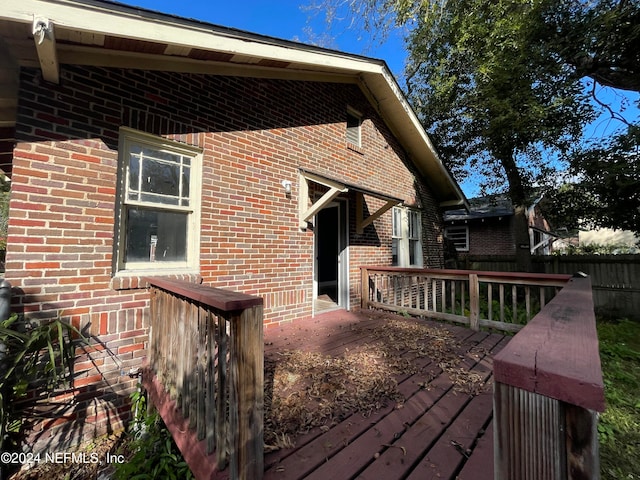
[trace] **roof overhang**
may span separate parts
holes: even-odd
[[[293,42],[272,38],[103,0],[8,0],[0,11],[0,48],[6,45],[18,65],[43,68],[43,78],[55,83],[58,65],[68,64],[206,74],[349,83],[358,85],[379,113],[433,191],[442,209],[468,207],[465,196],[438,156],[434,147],[384,61]],[[39,35],[43,38],[39,45],[34,33],[37,26],[41,28]]]

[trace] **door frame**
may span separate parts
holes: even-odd
[[[328,208],[338,208],[338,248],[339,252],[337,257],[338,267],[338,283],[337,287],[338,291],[338,306],[346,310],[350,310],[349,253],[349,238],[348,199],[344,198],[336,198],[321,210]],[[314,215],[313,269],[313,284],[312,307],[313,315],[316,315],[315,306],[319,288],[318,279],[318,228],[322,226],[318,222]]]

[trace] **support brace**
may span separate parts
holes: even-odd
[[[366,218],[364,218],[364,194],[358,191],[356,199],[356,234],[363,234],[365,228],[372,223],[390,209],[402,202],[398,201],[400,200],[387,199],[385,204]]]
[[[308,220],[328,204],[341,193],[348,191],[348,187],[343,184],[303,171],[300,175],[299,202],[299,225],[301,229],[306,229]],[[308,185],[309,180],[323,185],[329,187],[328,191],[310,207],[308,207],[309,190]]]
[[[362,234],[365,228],[372,223],[390,209],[403,201],[398,199],[355,187],[311,173],[312,172],[300,171],[299,196],[299,226],[302,230],[307,228],[307,222],[341,193],[347,192],[350,188],[356,191],[356,234]],[[385,204],[366,218],[364,218],[364,197],[365,193],[385,201]],[[309,197],[309,181],[325,186],[329,189],[324,195],[309,207],[308,205]]]
[[[59,66],[56,49],[56,41],[54,33],[54,24],[48,19],[34,16],[32,31],[43,78],[47,81],[52,83],[59,84]]]

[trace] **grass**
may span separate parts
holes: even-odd
[[[611,321],[598,320],[598,331],[605,390],[606,410],[600,417],[599,424],[601,474],[602,480],[615,479],[635,480],[640,478],[640,404],[640,342],[640,323],[627,320]]]

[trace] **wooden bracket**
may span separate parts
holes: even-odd
[[[356,198],[356,234],[363,234],[365,228],[391,208],[401,203],[399,200],[387,199],[384,205],[366,218],[364,218],[364,195],[362,192],[358,192]]]
[[[349,189],[346,185],[306,172],[301,172],[300,176],[299,201],[299,227],[306,230],[308,220],[312,217],[319,211],[326,206],[336,197],[341,193],[345,192]],[[329,187],[328,191],[310,207],[308,207],[309,190],[308,183],[309,180],[323,185]]]
[[[56,49],[56,41],[54,31],[54,24],[49,19],[40,17],[34,16],[32,31],[39,62],[44,80],[52,83],[59,84],[59,66]]]

